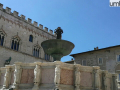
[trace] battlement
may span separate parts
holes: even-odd
[[[49,31],[47,27],[44,27],[44,29],[43,29],[43,25],[39,24],[38,26],[38,22],[34,21],[33,22],[32,24],[32,19],[28,18],[27,19],[26,21],[25,17],[26,18],[24,15],[21,14],[19,17],[19,13],[17,11],[13,11],[13,13],[11,12],[11,8],[7,7],[6,8],[6,9],[3,8],[3,4],[0,3],[0,10],[15,17],[16,18],[17,18],[27,23],[32,25],[33,26],[38,28],[46,32],[55,36],[56,35],[52,32],[54,31],[50,29]]]

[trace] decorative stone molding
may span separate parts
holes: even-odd
[[[85,66],[81,66],[80,71],[83,72],[81,71],[88,72],[93,72],[93,67]]]
[[[62,63],[58,62],[61,64],[61,68],[64,69],[70,70],[74,70],[74,65],[65,63]]]
[[[11,86],[9,85],[11,78],[10,80],[13,70],[14,72],[14,82],[12,86],[13,89],[15,90],[19,90],[19,89],[19,88],[23,88],[23,86],[30,89],[35,90],[40,90],[47,88],[51,88],[51,90],[64,90],[62,89],[69,90],[83,90],[81,89],[88,90],[117,90],[117,75],[115,74],[111,74],[106,71],[102,70],[100,70],[100,67],[94,66],[93,67],[87,66],[82,66],[78,64],[66,64],[59,61],[54,61],[56,62],[47,62],[43,63],[39,62],[31,63],[25,63],[17,62],[13,65],[9,65],[3,68],[0,68],[0,72],[3,76],[4,75],[4,84],[0,84],[4,86],[3,87],[1,90],[7,89]],[[27,81],[28,80],[27,83],[21,83],[22,80],[24,80],[24,77]],[[29,77],[25,76],[24,75],[26,70],[28,76]],[[34,77],[34,83],[33,80],[33,75]],[[28,77],[31,79],[27,79],[25,77],[29,78]],[[31,80],[30,83],[28,82],[30,80]],[[33,70],[34,68],[34,72],[33,74]],[[21,90],[23,90],[24,89],[20,89]],[[31,78],[32,75],[32,80]],[[24,70],[24,74],[23,72]],[[5,73],[5,75],[3,74]],[[22,74],[22,78],[21,76]],[[101,80],[100,78],[101,76]],[[102,86],[101,84],[102,82]]]

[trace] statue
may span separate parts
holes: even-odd
[[[55,39],[61,39],[61,34],[63,33],[63,29],[62,31],[61,27],[57,27],[59,28],[55,29],[54,33],[58,34],[57,35],[57,38]]]
[[[9,65],[11,60],[11,58],[10,56],[8,60],[5,60],[4,66],[5,65]]]

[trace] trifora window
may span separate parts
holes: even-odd
[[[33,56],[38,57],[40,57],[40,46],[39,45],[35,45],[33,49]]]
[[[2,31],[0,31],[0,44],[2,47],[4,43],[5,33]]]

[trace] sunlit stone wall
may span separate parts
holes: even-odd
[[[8,89],[13,88],[13,90],[117,90],[116,74],[112,74],[107,71],[99,70],[101,69],[97,66],[89,67],[91,66],[82,66],[78,64],[69,64],[63,63],[59,61],[55,61],[57,62],[47,62],[43,63],[39,62],[31,63],[25,63],[17,62],[13,65],[9,65],[0,69],[0,86],[1,90],[5,90]]]

